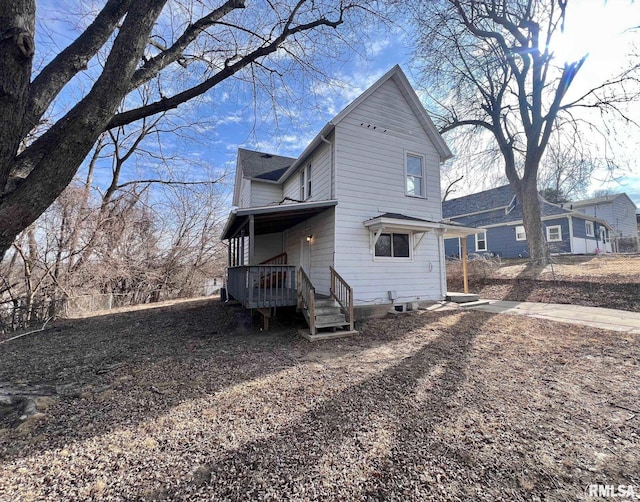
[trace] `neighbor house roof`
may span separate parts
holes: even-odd
[[[443,202],[443,216],[448,219],[452,219],[459,223],[469,227],[485,227],[513,223],[519,223],[523,221],[522,207],[518,202],[510,185],[500,187]],[[554,217],[575,215],[597,221],[609,227],[605,220],[578,213],[570,209],[548,202],[539,195],[541,215],[542,219],[550,219]]]
[[[616,194],[611,194],[599,197],[577,201],[571,202],[572,208],[580,208],[593,205],[611,203],[615,200],[621,197],[627,198],[631,204],[636,205],[629,197],[626,193],[618,193]]]
[[[508,207],[512,202],[514,198],[514,193],[509,185],[500,187],[469,195],[454,199],[447,200],[442,203],[443,217],[448,218],[456,216],[465,215]]]

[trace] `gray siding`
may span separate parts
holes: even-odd
[[[239,208],[246,208],[251,207],[251,179],[243,178],[241,182],[241,186],[239,200]]]
[[[334,239],[335,211],[333,207],[316,216],[289,229],[285,233],[285,249],[288,255],[289,264],[298,266],[303,264],[318,294],[329,295],[330,278],[329,266],[333,266],[334,262],[335,238]],[[306,238],[309,233],[313,235],[312,240],[307,243]],[[305,253],[304,260],[300,253]]]
[[[279,203],[283,198],[282,186],[277,184],[261,182],[252,180],[251,187],[251,206],[254,207],[267,206],[275,203]]]
[[[637,233],[636,213],[637,209],[635,205],[625,196],[620,196],[608,201],[580,208],[579,211],[585,214],[603,219],[609,223],[613,229],[611,237],[636,237]]]
[[[307,201],[319,201],[331,199],[331,185],[332,181],[331,172],[331,146],[323,142],[311,156],[311,157],[302,164],[301,168],[311,164],[311,196]],[[296,173],[291,176],[284,184],[283,192],[283,196],[298,200],[300,196],[300,168]]]
[[[371,251],[371,232],[362,225],[364,221],[384,213],[398,213],[434,221],[441,221],[439,155],[393,80],[388,80],[336,126],[336,192],[339,203],[336,209],[336,270],[353,286],[356,304],[389,303],[387,290],[397,291],[399,301],[438,300],[444,297],[441,278],[444,272],[441,268],[438,238],[432,233],[426,234],[414,252],[413,261],[376,261]],[[425,159],[427,198],[406,197],[405,152],[421,154]]]

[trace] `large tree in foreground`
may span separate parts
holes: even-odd
[[[286,68],[285,62],[295,65],[308,64],[311,52],[320,47],[326,50],[332,39],[339,37],[335,30],[349,15],[364,12],[356,0],[279,0],[247,2],[240,0],[106,0],[79,36],[34,75],[36,0],[0,0],[0,261],[18,234],[39,217],[66,188],[101,133],[172,109],[203,94],[233,76],[255,80],[260,71],[268,82]],[[150,84],[156,87],[156,101],[143,103],[136,96],[136,90]],[[66,112],[58,115],[52,112],[52,104],[59,96],[66,102],[79,95]],[[73,84],[75,92],[65,92]]]
[[[583,54],[572,61],[561,61],[554,53],[554,40],[561,36],[573,10],[580,9],[581,2],[565,0],[417,0],[411,3],[418,27],[418,46],[416,59],[424,69],[426,84],[443,109],[438,118],[442,133],[465,126],[489,132],[498,146],[509,182],[522,206],[529,251],[533,262],[545,263],[547,259],[538,195],[538,178],[541,161],[554,131],[558,128],[573,128],[577,134],[580,122],[575,111],[580,107],[596,108],[623,115],[620,105],[637,97],[638,66],[630,66],[625,72],[606,82],[590,83],[588,89],[580,94],[572,93],[588,55]]]

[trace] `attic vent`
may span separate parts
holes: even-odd
[[[273,157],[273,155],[267,153],[263,153],[262,155],[261,153],[261,158],[266,158],[268,159]]]

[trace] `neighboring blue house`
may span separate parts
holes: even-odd
[[[469,253],[490,253],[506,258],[527,257],[529,254],[525,230],[523,225],[522,208],[509,185],[443,202],[443,218],[468,227],[485,228],[486,232],[467,237],[467,249]],[[587,254],[611,252],[611,244],[609,240],[610,226],[605,220],[565,208],[547,201],[540,197],[541,212],[544,229],[543,234],[553,254]],[[447,256],[460,257],[461,247],[459,238],[445,239],[445,252]]]

